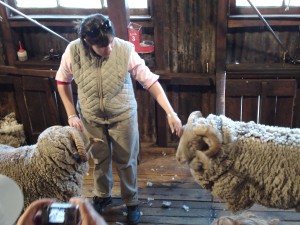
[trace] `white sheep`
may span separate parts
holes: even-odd
[[[40,198],[55,198],[61,201],[65,201],[74,196],[78,196],[81,194],[83,182],[83,176],[87,173],[89,168],[88,159],[88,150],[89,146],[86,136],[73,127],[65,126],[52,126],[44,131],[39,135],[37,143],[34,145],[16,148],[6,145],[0,145],[0,173],[5,175],[15,180],[20,186],[24,194],[24,205],[27,206],[33,201]]]
[[[251,213],[248,212],[240,214],[227,216],[222,216],[214,220],[211,224],[212,225],[277,225],[281,222],[280,221],[279,219],[267,219],[259,217],[256,215],[252,213]]]
[[[294,208],[300,213],[300,129],[271,126],[257,124],[253,122],[240,122],[234,121],[224,116],[219,116],[211,114],[205,119],[198,110],[189,116],[187,124],[184,127],[184,131],[179,143],[176,155],[177,160],[181,163],[188,163],[195,181],[203,187],[210,190],[213,195],[225,201],[229,210],[235,212],[249,208],[255,203],[273,208],[286,209]]]

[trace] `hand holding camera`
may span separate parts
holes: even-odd
[[[103,218],[96,212],[90,203],[88,199],[75,197],[70,199],[69,203],[59,203],[52,199],[44,199],[38,200],[32,203],[25,211],[20,217],[16,225],[80,225],[107,225]]]

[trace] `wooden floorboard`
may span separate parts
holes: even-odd
[[[142,147],[138,172],[139,196],[141,203],[140,207],[143,215],[140,224],[153,224],[160,225],[164,224],[185,225],[190,225],[194,224],[201,225],[210,225],[215,218],[226,215],[233,215],[230,211],[226,210],[225,204],[220,200],[213,197],[208,190],[203,189],[196,183],[191,175],[187,165],[181,165],[176,161],[175,154],[175,148],[161,148],[150,146]],[[126,208],[120,197],[120,190],[119,179],[114,168],[113,172],[114,178],[114,185],[112,193],[113,203],[106,208],[103,215],[108,224],[126,225]],[[255,205],[246,212],[251,212],[258,216],[265,218],[277,218],[281,220],[280,225],[300,225],[300,214],[292,210],[282,210],[267,208],[259,205]],[[93,163],[91,160],[89,174],[85,176],[82,196],[89,198],[94,197],[93,188]],[[162,207],[165,202],[171,203],[169,208]]]

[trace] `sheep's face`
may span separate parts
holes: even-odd
[[[180,139],[179,145],[177,149],[176,156],[177,161],[183,164],[189,161],[194,157],[194,153],[193,152],[190,148],[191,144],[190,145],[191,142],[195,137],[193,132],[192,131],[191,126],[195,119],[203,115],[199,112],[195,111],[197,112],[192,112],[189,117],[186,125],[184,126],[183,127],[183,133]]]
[[[218,153],[222,142],[222,136],[219,130],[212,125],[210,121],[203,117],[199,111],[195,111],[189,116],[187,124],[183,127],[183,133],[180,140],[176,155],[177,160],[181,163],[186,163],[186,162],[190,163],[195,156],[196,156],[200,150],[199,154],[204,156],[204,155],[200,153],[204,153],[206,158],[208,157],[212,157]]]

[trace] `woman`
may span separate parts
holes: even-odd
[[[112,160],[114,160],[121,184],[121,196],[128,209],[127,219],[129,224],[138,224],[141,216],[138,206],[137,163],[137,158],[139,151],[139,138],[137,114],[137,104],[134,93],[131,77],[139,82],[145,89],[149,91],[166,113],[171,131],[180,137],[182,132],[182,125],[180,120],[170,104],[164,91],[158,81],[158,75],[152,73],[135,51],[133,44],[127,41],[117,38],[111,21],[101,14],[93,14],[82,20],[78,27],[79,38],[68,45],[62,57],[61,64],[56,76],[58,90],[67,113],[69,125],[86,132],[91,136],[99,138],[105,141],[97,145],[90,151],[95,164],[94,174],[95,196],[93,200],[93,205],[100,214],[106,206],[112,202],[111,191],[113,185],[112,174]],[[73,102],[71,84],[74,78],[78,88],[78,101],[77,108],[78,116]]]

